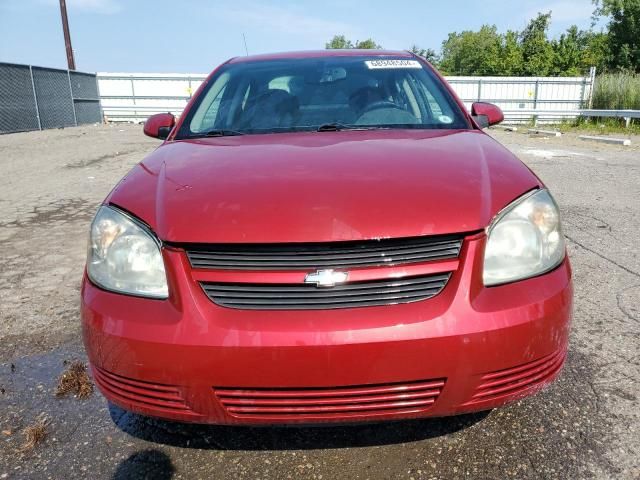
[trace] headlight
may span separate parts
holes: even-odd
[[[544,189],[524,195],[505,208],[493,221],[489,228],[484,260],[483,281],[486,286],[495,285],[531,277],[550,271],[562,262],[565,252],[564,237],[561,230],[558,207],[548,191]]]
[[[168,290],[164,265],[158,241],[147,228],[130,217],[114,208],[103,206],[98,211],[92,223],[88,247],[87,270],[89,278],[97,285],[112,291],[154,298],[168,298]]]

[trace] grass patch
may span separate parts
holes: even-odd
[[[597,109],[632,109],[636,110],[640,109],[640,74],[628,73],[613,73],[600,75],[596,77],[592,98],[592,108]]]
[[[87,372],[86,365],[77,360],[70,363],[67,368],[59,378],[55,394],[58,398],[72,393],[76,398],[87,398],[93,393],[93,384]]]
[[[19,451],[25,453],[32,450],[45,439],[48,433],[48,427],[50,423],[49,419],[45,414],[41,414],[32,425],[25,428],[23,432],[25,440],[19,448]]]
[[[640,134],[640,122],[632,120],[630,126],[627,128],[623,119],[609,118],[587,118],[581,117],[574,120],[567,120],[552,126],[563,133],[574,132],[602,135],[615,134],[626,136],[631,135],[636,135]]]

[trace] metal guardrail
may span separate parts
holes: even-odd
[[[604,118],[605,117],[621,118],[624,119],[626,128],[629,127],[632,119],[640,119],[640,110],[597,110],[593,109],[591,110],[586,110],[582,111],[581,115],[584,116]]]
[[[534,124],[539,121],[549,122],[568,119],[574,119],[578,117],[605,118],[619,118],[624,120],[627,128],[628,128],[632,119],[640,119],[640,110],[612,110],[594,109],[556,110],[529,109],[527,110],[504,110],[503,112],[507,123],[514,123],[514,120],[522,122],[533,120]]]

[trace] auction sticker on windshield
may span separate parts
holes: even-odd
[[[382,59],[378,60],[370,60],[364,61],[368,69],[387,69],[410,68],[415,68],[419,69],[422,68],[419,62],[415,60]]]

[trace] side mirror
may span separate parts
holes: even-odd
[[[492,125],[498,124],[504,120],[504,115],[501,109],[494,104],[482,102],[476,102],[472,104],[472,116],[481,128],[486,128]]]
[[[166,139],[175,125],[175,117],[170,113],[160,113],[150,116],[145,123],[143,129],[145,135],[155,138]]]

